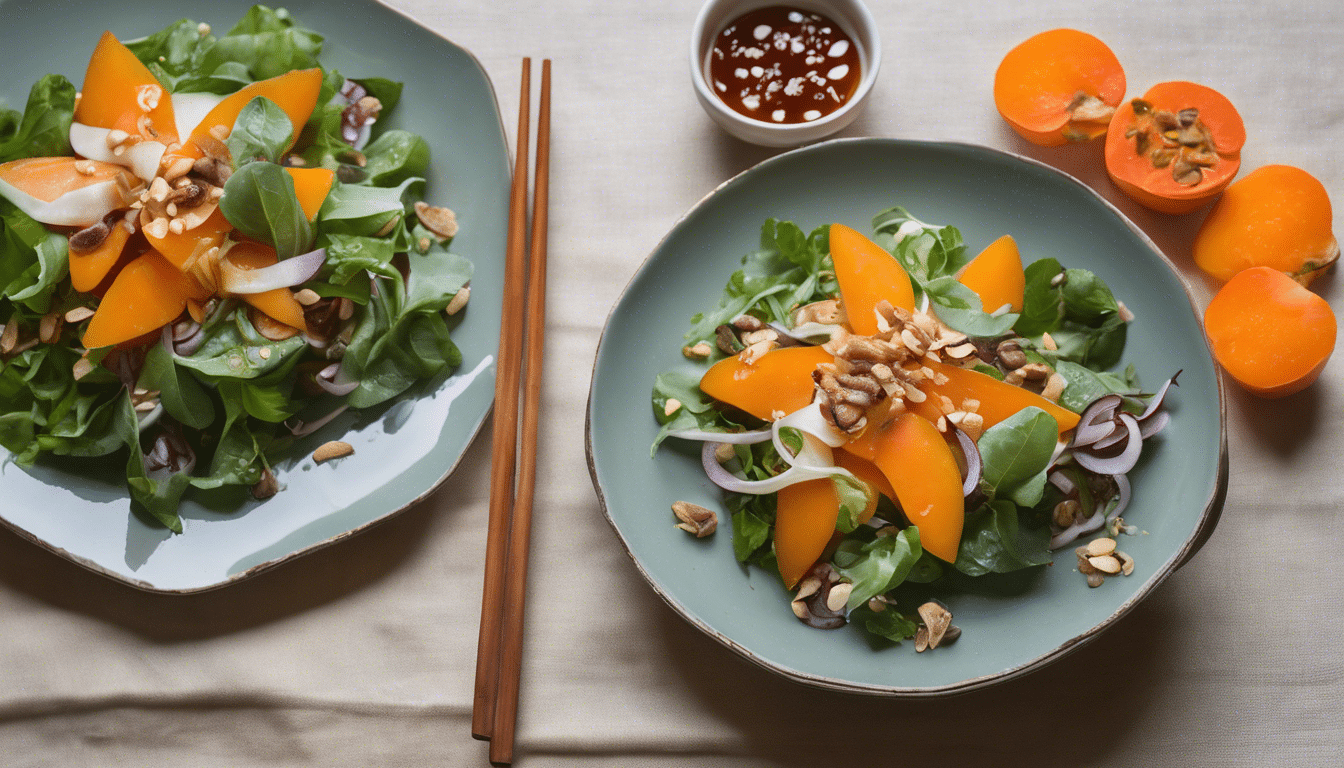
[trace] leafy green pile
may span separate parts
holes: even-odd
[[[1039,408],[1027,408],[986,430],[977,442],[982,462],[982,479],[974,508],[968,507],[956,562],[946,563],[922,550],[917,528],[904,526],[902,514],[884,497],[870,525],[856,523],[865,497],[837,482],[841,508],[836,530],[844,535],[830,563],[853,588],[848,603],[850,623],[895,642],[913,636],[918,627],[911,615],[918,603],[938,588],[974,589],[976,581],[1050,564],[1050,513],[1063,497],[1046,478],[1057,440],[1057,423]],[[896,257],[909,274],[918,299],[926,295],[940,321],[968,336],[989,339],[1017,336],[1029,361],[1049,363],[1068,381],[1058,404],[1078,412],[1104,393],[1137,394],[1139,385],[1132,366],[1121,373],[1111,372],[1123,353],[1126,329],[1120,306],[1103,281],[1088,270],[1063,268],[1054,258],[1041,259],[1027,266],[1024,307],[1021,313],[986,314],[978,296],[953,277],[972,257],[956,227],[929,225],[897,206],[874,217],[875,240]],[[761,248],[743,258],[743,267],[732,274],[718,308],[694,316],[686,342],[712,341],[717,327],[744,313],[788,326],[792,306],[835,297],[838,293],[829,252],[827,226],[805,233],[793,222],[770,220],[763,225]],[[662,426],[652,448],[677,431],[734,432],[760,428],[762,423],[736,410],[721,408],[698,388],[700,374],[674,369],[656,377],[652,397],[655,414]],[[778,574],[772,543],[776,496],[725,492],[725,504],[731,514],[734,552],[738,560]],[[736,460],[725,465],[746,480],[765,479],[786,468],[770,442],[735,446]],[[867,607],[871,597],[886,595],[898,608],[876,612]],[[1003,380],[1000,369],[981,363],[975,369]],[[668,414],[667,402],[673,398],[682,405]],[[1056,343],[1050,349],[1043,339],[1047,332]],[[716,350],[710,364],[723,356]]]
[[[76,380],[83,324],[66,324],[55,343],[19,344],[0,358],[0,442],[20,465],[31,465],[43,454],[79,457],[105,456],[125,449],[127,484],[136,510],[179,533],[183,528],[176,510],[186,490],[256,485],[295,438],[281,423],[297,414],[327,414],[343,405],[366,409],[401,394],[416,382],[446,374],[462,362],[441,311],[472,276],[472,263],[448,250],[451,242],[416,222],[413,204],[421,197],[430,153],[423,137],[374,124],[371,142],[358,153],[341,136],[343,102],[333,99],[347,79],[334,69],[325,69],[317,106],[306,125],[294,126],[276,104],[259,97],[243,108],[228,141],[235,165],[219,207],[241,233],[275,247],[281,259],[323,247],[326,265],[306,286],[324,299],[350,299],[355,311],[338,349],[317,350],[301,335],[275,342],[260,335],[237,300],[222,300],[202,324],[203,342],[189,354],[178,354],[159,342],[134,350],[88,352],[93,369]],[[256,6],[226,35],[217,37],[193,20],[182,20],[128,46],[170,92],[228,94],[252,82],[301,68],[318,67],[323,37],[297,24],[285,10]],[[51,231],[0,197],[0,317],[24,339],[37,338],[43,318],[89,304],[91,297],[75,292],[68,281],[67,232]],[[33,87],[24,112],[0,109],[0,163],[21,157],[68,155],[75,88],[63,76],[47,75]],[[314,223],[299,208],[290,176],[277,164],[295,132],[304,165],[337,170],[337,180]],[[306,387],[314,370],[337,360],[357,388],[340,398]],[[165,442],[196,456],[195,469],[146,467],[145,454]],[[381,101],[384,118],[400,101],[401,84],[378,78],[360,78],[358,84]],[[155,392],[160,406],[147,418],[134,407]]]

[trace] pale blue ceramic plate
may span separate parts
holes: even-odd
[[[683,216],[643,265],[610,315],[598,352],[589,400],[588,447],[591,473],[606,514],[640,572],[675,611],[724,645],[770,670],[822,687],[885,695],[926,696],[964,691],[1025,673],[1060,657],[1115,622],[1197,550],[1216,525],[1226,483],[1222,395],[1216,370],[1185,285],[1153,243],[1106,201],[1069,176],[1035,161],[977,146],[853,138],[825,143],[775,157],[725,183]],[[1183,368],[1179,390],[1168,400],[1172,422],[1133,474],[1134,497],[1125,518],[1145,532],[1121,542],[1137,563],[1135,574],[1089,589],[1066,549],[1055,564],[1001,584],[1006,594],[943,594],[964,634],[956,644],[917,656],[910,644],[878,649],[853,627],[829,632],[809,629],[794,618],[777,575],[737,565],[731,548],[731,522],[721,511],[719,533],[699,541],[674,528],[670,503],[683,499],[722,511],[721,495],[700,469],[699,448],[668,441],[653,459],[648,450],[658,428],[649,402],[652,380],[665,369],[704,370],[679,354],[691,314],[716,305],[728,276],[743,255],[758,248],[761,225],[768,217],[793,220],[806,231],[837,220],[869,233],[872,215],[898,203],[925,221],[955,224],[975,252],[1006,232],[1015,236],[1026,262],[1048,256],[1099,273],[1134,313],[1126,355],[1151,387]]]
[[[478,62],[466,51],[372,0],[332,3],[303,0],[283,4],[299,22],[326,36],[321,61],[351,77],[376,76],[402,81],[406,88],[390,122],[426,137],[433,151],[425,199],[454,209],[462,227],[452,249],[475,262],[471,302],[453,336],[465,356],[462,366],[449,379],[432,382],[365,418],[346,417],[323,428],[277,467],[283,492],[261,504],[244,492],[206,505],[190,494],[181,511],[185,531],[178,536],[144,523],[131,512],[122,477],[71,461],[46,461],[31,469],[19,469],[0,448],[0,520],[28,539],[93,570],[148,590],[189,592],[222,586],[344,537],[389,517],[424,497],[450,473],[478,430],[492,403],[500,314],[509,172],[508,150],[492,86]],[[117,6],[61,0],[0,1],[0,50],[6,54],[0,100],[22,110],[30,85],[47,72],[62,73],[79,88],[93,46],[104,29],[124,40],[144,36],[184,17],[209,23],[221,34],[233,26],[252,4],[239,0],[208,2],[146,0]],[[320,467],[307,456],[317,444],[337,437],[353,444],[355,455]]]

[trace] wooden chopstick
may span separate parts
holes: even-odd
[[[498,765],[512,763],[521,667],[525,596],[532,511],[536,474],[536,443],[539,417],[544,349],[549,170],[551,60],[545,59],[542,63],[533,199],[526,319],[526,374],[522,405],[522,444],[520,450],[518,483],[514,503],[504,598],[504,622],[501,641],[500,664],[493,733],[489,750],[491,763]]]
[[[473,705],[472,736],[478,739],[490,739],[494,732],[493,722],[498,683],[500,630],[503,608],[503,590],[514,483],[518,416],[518,395],[521,373],[522,331],[524,312],[528,152],[531,61],[523,58],[517,144],[510,200],[505,276],[493,418],[490,496],[483,593]]]

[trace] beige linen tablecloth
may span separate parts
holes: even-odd
[[[944,701],[906,702],[817,692],[758,669],[694,630],[669,610],[639,578],[598,508],[583,458],[583,417],[594,352],[605,315],[634,271],[680,214],[723,180],[775,153],[728,138],[700,110],[689,86],[685,48],[699,2],[393,0],[396,7],[477,54],[493,79],[510,133],[516,116],[518,64],[523,54],[555,60],[549,343],[518,752],[525,766],[1091,765],[1344,765],[1341,545],[1342,354],[1309,392],[1269,402],[1227,389],[1231,484],[1222,523],[1202,553],[1100,640],[1042,671],[986,691]],[[0,764],[11,766],[356,766],[485,765],[487,748],[468,734],[486,521],[489,442],[487,428],[453,476],[428,501],[367,533],[235,586],[187,598],[146,594],[103,579],[0,530]],[[1344,209],[1343,6],[1335,0],[1003,3],[869,0],[882,32],[885,56],[870,106],[843,135],[960,140],[1027,154],[1076,175],[1116,204],[1161,246],[1208,301],[1189,252],[1202,212],[1176,218],[1150,213],[1120,195],[1104,177],[1099,143],[1043,151],[1017,139],[995,113],[990,92],[994,69],[1005,52],[1030,34],[1063,25],[1088,30],[1108,42],[1124,62],[1131,95],[1163,80],[1186,79],[1216,86],[1240,108],[1249,132],[1242,173],[1272,162],[1298,165],[1319,177]],[[1316,288],[1341,311],[1339,276],[1331,273]]]

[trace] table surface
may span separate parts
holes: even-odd
[[[608,310],[640,263],[681,214],[720,182],[777,153],[722,134],[697,105],[687,75],[686,46],[699,2],[390,0],[393,6],[475,53],[491,76],[512,135],[520,57],[553,58],[555,92],[548,335],[541,452],[518,737],[519,765],[797,766],[987,762],[996,765],[1326,765],[1343,763],[1344,603],[1339,586],[1341,404],[1340,355],[1310,390],[1282,400],[1261,400],[1227,387],[1231,484],[1220,527],[1200,555],[1095,643],[1027,677],[950,700],[913,702],[816,692],[759,669],[699,633],[667,608],[639,577],[601,513],[584,463],[583,419],[594,351]],[[448,482],[419,506],[361,535],[224,590],[182,597],[147,594],[101,578],[0,529],[0,751],[7,765],[211,765],[254,766],[485,765],[486,746],[468,735],[486,524],[490,440],[487,427]],[[1159,81],[1185,79],[1216,86],[1239,107],[1248,131],[1242,173],[1275,162],[1307,168],[1344,207],[1344,158],[1331,144],[1343,137],[1344,6],[1332,0],[1211,1],[1192,4],[1039,0],[1031,4],[868,0],[883,35],[884,61],[867,111],[841,135],[958,140],[1022,153],[1071,173],[1104,195],[1150,235],[1187,276],[1202,306],[1211,294],[1191,262],[1191,241],[1204,213],[1173,217],[1149,212],[1121,195],[1104,176],[1099,142],[1046,150],[1023,143],[997,116],[991,98],[992,73],[1005,52],[1030,34],[1056,27],[1082,28],[1106,40],[1124,64],[1132,95]],[[1339,310],[1339,277],[1331,273],[1313,286]]]

